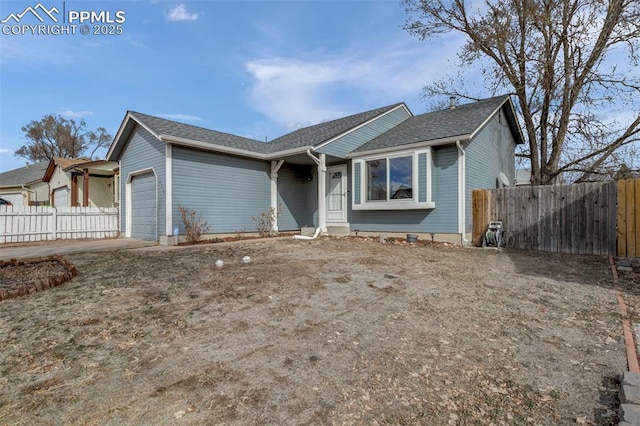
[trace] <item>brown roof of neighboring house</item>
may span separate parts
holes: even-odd
[[[43,178],[43,182],[48,182],[51,178],[56,167],[57,166],[64,170],[69,167],[92,161],[88,158],[83,157],[70,159],[72,158],[53,157],[50,161]]]
[[[53,160],[60,168],[65,169],[71,166],[72,166],[91,161],[89,158],[82,157],[80,158],[74,158],[72,159],[68,158],[54,157]]]

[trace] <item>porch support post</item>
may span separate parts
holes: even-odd
[[[326,158],[325,154],[320,154],[317,158],[312,154],[310,150],[307,150],[307,155],[316,163],[318,172],[317,174],[318,180],[318,226],[322,234],[327,234],[326,213],[326,170],[327,172],[326,163]]]
[[[271,231],[274,234],[278,232],[278,189],[277,184],[278,176],[278,172],[285,160],[280,160],[278,161],[271,161],[271,170],[270,177],[271,181],[270,186],[271,184],[270,196],[271,194],[270,202],[270,206],[275,214],[273,220]]]
[[[325,154],[319,154],[318,175],[318,213],[319,227],[324,235],[327,231],[326,214],[326,174],[327,170],[326,165],[326,158]]]
[[[75,207],[79,205],[78,200],[78,173],[72,170],[71,175],[71,207]]]
[[[84,170],[83,168],[83,207],[88,207],[89,205],[89,170],[85,168]]]

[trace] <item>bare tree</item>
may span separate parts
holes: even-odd
[[[526,143],[520,154],[530,160],[533,184],[548,184],[561,173],[569,174],[577,181],[582,181],[597,173],[615,174],[624,160],[631,165],[638,162],[637,151],[640,138],[640,75],[638,71],[640,39],[640,2],[636,0],[485,0],[475,3],[462,0],[402,0],[408,15],[404,28],[424,40],[451,32],[461,34],[466,42],[458,54],[461,67],[467,74],[460,73],[459,78],[436,82],[425,87],[424,96],[445,95],[473,99],[479,97],[463,87],[470,67],[481,72],[484,89],[494,94],[507,92],[515,96],[524,127]]]
[[[20,129],[23,131],[28,142],[15,152],[16,156],[22,157],[34,162],[47,161],[54,157],[73,158],[79,157],[91,149],[90,158],[94,156],[97,149],[109,146],[111,137],[104,127],[99,127],[94,131],[86,131],[86,123],[82,119],[78,124],[72,119],[67,119],[58,115],[48,114],[38,121],[33,121]]]

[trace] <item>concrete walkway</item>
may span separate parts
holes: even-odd
[[[120,238],[116,239],[75,240],[50,241],[33,243],[28,243],[7,247],[0,245],[0,260],[18,259],[38,257],[53,255],[65,255],[75,253],[122,250],[156,246],[157,242],[128,238]]]

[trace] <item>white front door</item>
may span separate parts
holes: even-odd
[[[327,167],[327,200],[326,204],[327,208],[327,223],[336,223],[347,224],[347,165],[340,165],[336,166]]]

